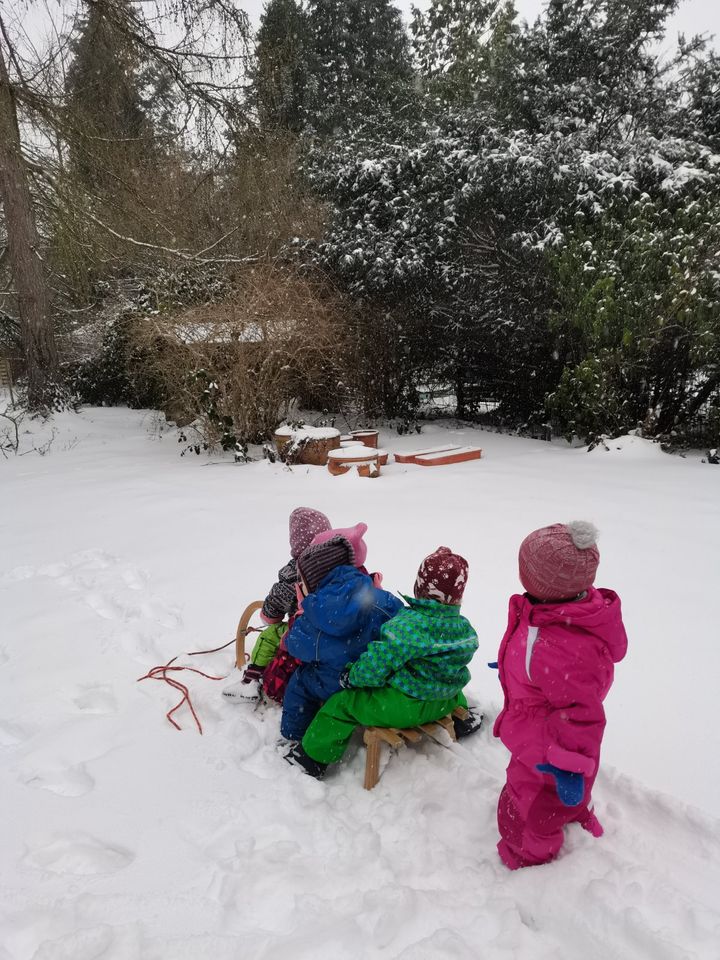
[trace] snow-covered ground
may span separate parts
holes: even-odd
[[[437,469],[390,465],[379,480],[331,476],[323,469],[181,457],[173,431],[158,434],[151,415],[123,410],[89,410],[58,418],[50,450],[0,461],[0,798],[0,960],[344,960],[350,958],[541,960],[720,958],[720,753],[717,688],[720,654],[714,610],[720,525],[720,468],[663,454],[648,442],[632,438],[592,452],[436,424],[419,437],[381,436],[383,447],[398,451],[446,440],[483,445],[484,460]],[[631,648],[607,702],[609,720],[595,805],[607,831],[602,841],[571,828],[562,858],[550,865],[509,874],[496,859],[494,811],[507,755],[486,729],[466,745],[413,747],[391,758],[375,791],[362,791],[360,748],[322,784],[287,766],[277,748],[278,710],[236,707],[220,700],[222,683],[191,676],[189,682],[205,733],[200,737],[187,710],[179,711],[180,733],[164,719],[178,695],[163,684],[136,679],[172,656],[230,640],[242,607],[263,595],[287,556],[287,516],[298,504],[322,508],[337,525],[368,522],[369,567],[383,570],[388,589],[410,590],[419,559],[443,542],[469,558],[471,574],[464,610],[482,637],[469,692],[490,717],[500,706],[496,675],[484,665],[495,659],[509,596],[516,588],[516,547],[531,528],[560,520],[590,518],[601,528],[601,583],[622,596]],[[232,670],[232,650],[180,661],[221,676]],[[33,427],[22,448],[42,447],[52,428]]]

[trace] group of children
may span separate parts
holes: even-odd
[[[459,610],[469,573],[466,559],[441,546],[420,564],[412,595],[399,599],[382,588],[382,575],[366,571],[365,524],[334,530],[324,513],[301,507],[290,514],[290,558],[264,602],[261,615],[266,624],[240,680],[222,692],[235,703],[258,701],[261,691],[282,702],[281,734],[288,744],[286,759],[314,777],[323,778],[329,765],[341,760],[356,726],[411,727],[435,721],[467,703],[463,691],[470,678],[469,664],[478,647],[477,633]],[[593,586],[599,561],[595,529],[590,523],[577,522],[538,529],[525,538],[519,550],[519,574],[525,593],[510,598],[509,617],[496,665],[506,701],[493,729],[511,753],[506,782],[498,801],[499,856],[510,870],[552,861],[563,844],[563,826],[574,821],[597,837],[603,832],[590,804],[605,723],[603,702],[612,683],[614,666],[625,655],[627,643],[618,595]],[[465,719],[453,718],[458,740],[480,729],[482,714],[470,708]]]

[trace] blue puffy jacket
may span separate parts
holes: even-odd
[[[379,634],[380,627],[403,607],[401,601],[388,592],[374,586],[370,577],[350,565],[341,565],[333,569],[320,583],[316,591],[303,600],[303,614],[297,618],[287,636],[287,648],[290,654],[305,663],[314,663],[341,671],[347,664],[356,660]]]

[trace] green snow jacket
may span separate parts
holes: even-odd
[[[461,616],[459,606],[449,605],[432,600],[403,597],[410,606],[401,610],[381,627],[379,640],[371,643],[367,649],[350,668],[349,679],[353,687],[379,687],[390,685],[411,697],[422,700],[438,700],[456,696],[470,680],[470,673],[467,666],[478,647],[478,639],[475,631],[467,619]]]

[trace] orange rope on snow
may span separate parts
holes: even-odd
[[[177,659],[177,655],[166,664],[154,667],[143,677],[138,678],[137,682],[149,679],[162,681],[182,693],[182,698],[166,715],[169,722],[178,730],[182,730],[181,726],[173,719],[173,714],[186,703],[191,713],[200,734],[203,734],[202,726],[191,699],[188,687],[175,678],[168,676],[168,672],[188,671],[212,680],[223,680],[227,677],[210,675],[198,669],[187,666],[171,666]],[[186,655],[194,656],[218,652],[236,642],[234,638],[227,643],[216,648],[191,652]],[[245,632],[246,636],[249,632],[261,632],[262,628],[248,627]],[[247,653],[245,659],[249,659]]]
[[[186,703],[189,708],[200,734],[203,735],[203,729],[192,702],[188,687],[178,680],[167,675],[169,671],[173,672],[186,670],[212,680],[224,680],[225,676],[214,676],[194,668],[185,666],[171,666],[178,657],[174,657],[167,664],[154,667],[145,676],[138,678],[138,682],[148,679],[160,680],[182,693],[182,698],[166,715],[169,722],[178,730],[182,730],[181,726],[173,719],[173,714]]]

